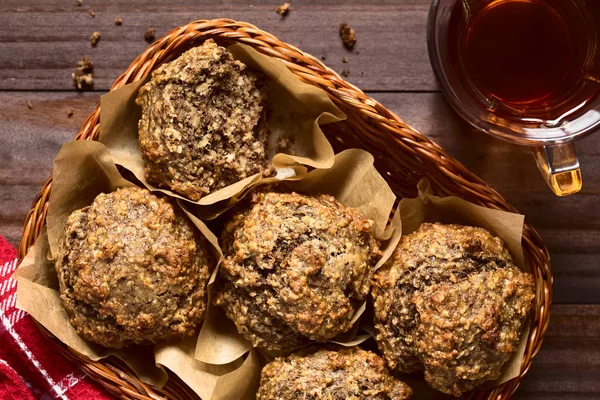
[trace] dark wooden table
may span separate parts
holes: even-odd
[[[218,2],[186,0],[159,1],[149,0],[83,0],[83,6],[77,6],[76,0],[1,0],[0,5],[0,233],[16,246],[20,238],[23,221],[33,199],[51,172],[53,159],[62,144],[75,136],[87,114],[91,112],[113,81],[147,45],[143,37],[149,26],[155,27],[157,38],[174,27],[194,20],[225,17],[249,22],[318,57],[324,56],[328,65],[337,71],[350,70],[348,80],[364,90],[403,118],[408,123],[442,145],[448,152],[489,183],[525,215],[529,223],[537,228],[551,253],[555,278],[551,323],[542,348],[515,397],[519,399],[600,399],[600,133],[577,143],[585,187],[579,194],[565,198],[554,197],[542,180],[527,149],[500,142],[474,131],[454,114],[439,91],[429,63],[426,46],[426,25],[429,0],[352,0],[343,2],[330,0],[293,0],[290,14],[283,19],[273,11],[278,1],[225,0]],[[76,62],[88,54],[95,64],[94,91],[79,92],[74,89],[71,74]],[[337,30],[340,22],[348,22],[356,31],[358,42],[351,53],[343,48]],[[96,48],[90,48],[90,35],[99,30],[102,36]],[[122,27],[114,24],[115,18],[122,18]]]

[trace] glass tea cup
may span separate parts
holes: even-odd
[[[573,142],[600,128],[600,51],[596,48],[600,40],[600,1],[572,0],[432,0],[428,22],[428,50],[433,69],[444,94],[455,111],[474,127],[495,137],[517,144],[530,146],[539,170],[555,195],[564,196],[578,192],[582,185],[581,173]]]

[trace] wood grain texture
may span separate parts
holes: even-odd
[[[0,234],[16,246],[21,237],[24,219],[34,198],[47,178],[51,175],[53,159],[63,143],[71,140],[79,130],[85,118],[93,109],[99,101],[100,93],[32,93],[0,93]],[[74,112],[73,117],[66,116],[71,108]],[[27,101],[31,102],[33,109],[28,108]]]
[[[430,0],[384,1],[367,2],[356,0],[342,2],[309,0],[293,2],[290,14],[283,19],[273,11],[281,1],[223,1],[219,2],[186,0],[156,2],[147,0],[129,1],[84,0],[83,7],[77,7],[75,0],[52,0],[40,2],[35,0],[3,0],[0,10],[0,54],[8,55],[0,58],[0,90],[73,90],[71,75],[77,63],[84,55],[90,56],[96,67],[94,78],[96,90],[107,90],[116,78],[147,45],[143,37],[149,26],[155,27],[158,38],[171,29],[197,19],[230,18],[249,22],[318,57],[325,56],[327,64],[337,71],[350,70],[349,81],[366,90],[434,90],[436,86],[426,51],[426,19]],[[351,53],[344,48],[338,33],[339,24],[347,21],[356,31],[358,42]],[[92,49],[89,38],[94,31],[100,31],[102,36],[97,46]],[[123,26],[115,26],[114,18],[122,18]],[[350,60],[348,64],[341,63],[344,56]],[[94,19],[87,13],[94,9]]]
[[[593,400],[600,399],[600,334],[600,305],[553,305],[551,312],[551,321],[540,352],[534,360],[531,368],[526,377],[522,382],[514,398],[520,400]]]

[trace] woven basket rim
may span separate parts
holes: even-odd
[[[367,145],[387,146],[392,143],[399,150],[413,154],[412,160],[386,154],[391,160],[378,160],[389,164],[391,170],[398,164],[420,176],[427,175],[436,194],[443,195],[454,194],[486,207],[516,212],[497,192],[451,157],[438,145],[408,125],[398,116],[342,78],[318,59],[250,24],[229,19],[195,20],[176,28],[149,46],[112,85],[111,91],[145,77],[159,64],[171,59],[181,51],[209,38],[224,43],[242,43],[250,46],[262,53],[279,59],[304,82],[322,88],[337,106],[349,115],[348,121],[363,133],[352,138]],[[526,223],[523,234],[523,249],[529,261],[536,284],[535,310],[519,377],[487,391],[474,391],[469,398],[506,399],[511,397],[529,368],[540,347],[549,322],[553,279],[549,255],[536,231]],[[122,363],[111,358],[94,362],[66,347],[40,326],[43,333],[53,339],[61,352],[81,366],[83,370],[115,396],[134,399],[193,399],[198,397],[175,376],[171,375],[165,388],[159,389],[143,383]],[[19,245],[19,261],[21,261],[44,228],[52,182],[51,176],[36,197],[26,218],[22,238]],[[75,140],[97,140],[99,130],[100,104],[85,121]],[[394,186],[390,183],[395,192],[400,195]]]

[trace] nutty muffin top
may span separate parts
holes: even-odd
[[[110,348],[120,348],[133,344],[148,344],[161,339],[192,334],[204,318],[207,298],[206,286],[214,262],[211,257],[207,241],[183,214],[166,199],[155,196],[147,190],[128,186],[111,193],[98,195],[90,206],[74,211],[68,218],[56,265],[62,299],[71,323],[83,338]]]
[[[313,340],[324,341],[350,329],[353,315],[369,291],[373,267],[381,254],[371,231],[373,221],[366,219],[355,209],[345,207],[329,195],[304,195],[296,193],[259,192],[253,194],[250,206],[238,211],[226,224],[222,237],[222,243],[225,259],[219,271],[222,283],[216,294],[216,304],[221,305],[243,335],[256,346],[274,350],[292,349]]]
[[[323,348],[313,346],[283,358],[278,358],[265,366],[261,373],[260,387],[257,396],[257,400],[300,399],[314,400],[318,399],[361,400],[365,399],[374,400],[404,400],[410,398],[412,391],[408,385],[390,375],[383,360],[374,353],[355,347],[327,346]]]
[[[263,108],[266,98],[264,87],[242,62],[235,60],[227,50],[209,39],[200,46],[192,48],[173,61],[162,65],[152,73],[152,79],[140,89],[136,102],[142,107],[142,116],[139,122],[139,141],[148,181],[159,186],[166,187],[192,200],[198,200],[203,196],[257,173],[269,175],[273,172],[266,152],[268,132]]]
[[[403,237],[393,255],[375,275],[373,289],[375,316],[376,340],[390,368],[400,372],[410,372],[424,368],[426,382],[440,391],[458,396],[487,380],[498,379],[501,368],[516,348],[534,296],[534,281],[530,274],[521,272],[514,264],[501,239],[480,228],[465,226],[424,223],[417,231]]]

